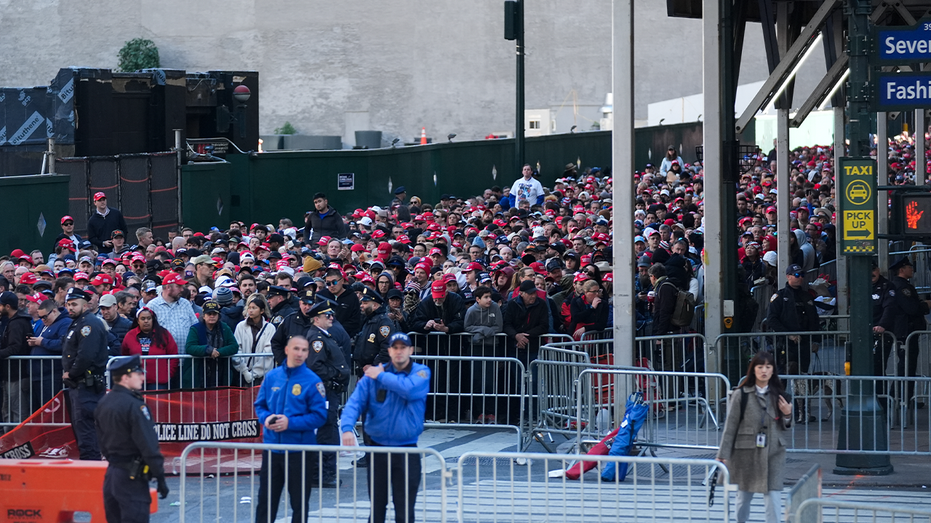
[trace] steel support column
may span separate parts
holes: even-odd
[[[877,191],[877,231],[880,236],[878,243],[878,264],[882,274],[888,274],[889,262],[889,241],[881,236],[889,233],[888,222],[888,191]],[[890,185],[888,175],[888,116],[886,112],[878,112],[877,118],[877,186]]]
[[[837,292],[838,313],[842,315],[849,315],[849,288],[847,284],[847,276],[848,272],[847,267],[848,257],[844,255],[839,247],[841,231],[836,229],[836,238],[835,243],[838,245],[836,262]],[[845,108],[839,105],[832,108],[834,120],[834,135],[835,169],[838,164],[836,159],[846,155],[846,150],[845,131],[846,125]],[[846,330],[847,325],[849,321],[839,324],[838,329]]]
[[[612,196],[616,211],[613,215],[614,233],[613,239],[614,273],[618,276],[613,287],[614,354],[616,365],[632,365],[636,328],[634,277],[636,273],[634,249],[631,239],[633,224],[634,185],[628,180],[635,170],[634,149],[634,0],[614,0],[612,4],[612,43],[614,110],[614,127],[612,135],[612,156],[613,173]],[[619,379],[616,384],[615,421],[623,418],[624,401],[631,391],[624,390],[625,384]]]

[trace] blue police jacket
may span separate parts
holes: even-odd
[[[326,389],[319,377],[304,364],[290,369],[285,363],[266,374],[254,405],[259,422],[263,428],[263,439],[266,444],[316,444],[315,430],[323,425],[327,418]],[[289,418],[288,428],[281,432],[274,432],[263,427],[268,416],[282,414]]]
[[[396,371],[390,362],[376,380],[366,377],[359,380],[341,415],[341,432],[352,431],[356,421],[362,413],[366,413],[365,424],[365,432],[378,444],[386,446],[402,446],[416,444],[419,436],[423,431],[426,403],[430,382],[430,371],[428,367],[412,361],[407,373]],[[378,401],[379,391],[383,391],[383,401]]]

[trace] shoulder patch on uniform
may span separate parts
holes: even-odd
[[[779,295],[780,294],[776,293],[771,296],[770,301],[771,302],[775,301],[778,297]]]
[[[418,376],[425,379],[427,378],[427,373],[425,370],[421,370],[417,372],[417,374]]]
[[[317,382],[316,387],[321,396],[326,397],[326,391],[325,387],[322,382]]]
[[[896,296],[895,295],[895,291],[894,289],[890,289],[889,291],[889,295],[892,297]]]
[[[323,342],[319,340],[317,340],[312,343],[312,347],[314,351],[318,353],[322,350],[323,346]]]
[[[146,405],[143,405],[139,407],[141,411],[147,420],[151,420],[151,416],[149,411]]]
[[[86,325],[82,327],[81,331],[80,331],[83,336],[86,337],[91,333],[91,327],[88,325]]]
[[[385,325],[384,325],[379,328],[379,332],[382,337],[386,337],[390,334],[390,330],[389,326]]]
[[[302,389],[300,384],[294,384],[291,391],[293,395],[297,396],[300,395]]]
[[[271,322],[272,324],[277,326],[278,325],[283,321],[283,319],[280,315],[274,317]]]

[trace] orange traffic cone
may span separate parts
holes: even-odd
[[[420,143],[421,145],[425,145],[429,142],[427,142],[427,137],[425,129],[425,127],[422,127],[422,133]]]

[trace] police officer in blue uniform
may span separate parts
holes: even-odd
[[[360,305],[363,316],[363,324],[355,343],[355,348],[352,355],[355,366],[355,372],[360,379],[364,374],[365,369],[370,366],[390,362],[388,351],[390,335],[399,330],[396,323],[387,316],[384,298],[377,291],[365,286],[359,293]]]
[[[886,331],[894,332],[896,312],[896,297],[895,286],[888,280],[881,275],[878,265],[874,259],[872,263],[871,284],[872,322],[875,341],[874,346],[874,376],[885,376],[885,366],[891,351],[893,344],[890,337],[885,336]],[[881,382],[876,386],[882,386]]]
[[[891,282],[895,286],[897,311],[894,330],[898,342],[903,348],[899,349],[899,362],[896,376],[916,376],[918,372],[918,362],[920,349],[917,336],[913,337],[908,341],[909,334],[926,328],[925,316],[929,313],[929,301],[921,299],[916,289],[909,281],[915,272],[914,267],[907,256],[903,256],[890,266],[890,272],[893,276]],[[912,400],[915,384],[914,380],[907,383],[907,394],[906,401]]]
[[[419,436],[423,430],[425,410],[430,381],[429,367],[412,361],[413,348],[407,335],[399,332],[391,336],[389,349],[390,363],[370,366],[365,372],[343,410],[341,421],[342,442],[346,447],[359,445],[352,430],[360,416],[365,415],[365,429],[372,441],[372,446],[416,447]],[[421,470],[421,459],[419,453],[401,454],[371,453],[371,474],[367,474],[372,509],[371,522],[384,523],[387,508],[389,485],[391,489],[397,523],[414,522],[414,504],[419,486]]]
[[[146,380],[139,355],[112,358],[107,366],[113,385],[112,389],[99,403],[95,412],[96,428],[101,452],[106,457],[109,464],[104,481],[104,506],[108,523],[143,523],[149,521],[150,506],[149,481],[155,478],[160,498],[166,498],[169,492],[163,469],[164,458],[160,452],[153,419],[140,393]]]
[[[317,441],[315,432],[325,423],[327,415],[325,386],[318,376],[305,365],[310,350],[308,342],[303,336],[297,335],[289,338],[285,347],[285,363],[267,373],[254,404],[257,417],[263,428],[263,440],[265,444],[315,445]],[[310,464],[312,452],[290,451],[267,451],[263,452],[256,514],[256,523],[273,523],[276,519],[279,499],[287,477],[287,485],[292,511],[291,523],[304,523],[307,519],[312,478]]]
[[[280,286],[273,285],[268,288],[267,296],[271,308],[270,312],[272,325],[277,328],[282,324],[285,319],[296,312],[290,299],[290,290]]]
[[[88,310],[89,294],[78,288],[71,288],[66,296],[66,307],[73,322],[65,337],[62,350],[63,366],[63,382],[69,388],[68,395],[71,408],[71,420],[81,460],[101,460],[95,428],[94,412],[100,399],[104,396],[106,389],[104,378],[108,357],[108,331],[102,319]]]
[[[317,432],[317,442],[322,445],[339,445],[339,438],[337,422],[338,411],[341,401],[341,395],[348,381],[349,370],[340,347],[329,331],[333,326],[335,314],[329,303],[324,301],[315,303],[308,315],[313,323],[307,334],[310,350],[306,364],[323,381],[326,391],[328,415],[326,423]],[[322,472],[313,478],[314,483],[319,480],[321,486],[325,488],[339,487],[336,476],[336,453],[322,453]]]

